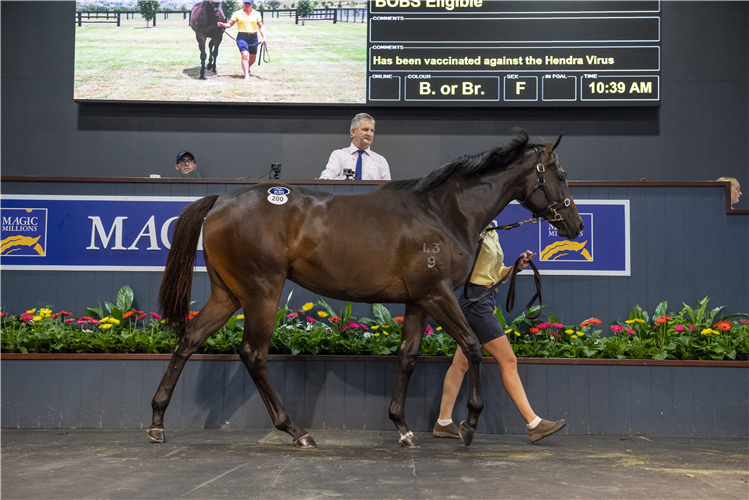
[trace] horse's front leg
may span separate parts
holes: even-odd
[[[210,47],[210,58],[208,68],[214,76],[217,74],[217,61],[219,45],[220,42],[215,42],[217,41],[211,38]]]
[[[196,37],[199,45],[200,53],[201,67],[199,79],[201,80],[205,80],[205,72],[206,66],[205,62],[207,57],[205,46],[206,42],[206,38],[200,34],[197,34]]]
[[[165,437],[163,421],[165,412],[182,371],[188,359],[201,345],[203,341],[223,326],[237,309],[229,298],[216,299],[213,292],[206,305],[192,322],[188,324],[169,363],[166,371],[151,403],[153,412],[151,425],[147,430],[148,436],[153,440],[161,443],[165,442]]]
[[[480,364],[482,356],[480,344],[470,328],[468,323],[453,292],[446,286],[445,293],[433,296],[422,305],[426,312],[441,325],[448,334],[455,339],[468,360],[469,364],[469,378],[468,415],[467,420],[460,424],[460,437],[466,445],[470,445],[476,430],[479,416],[483,408],[480,375]]]
[[[400,434],[399,442],[405,447],[421,447],[420,443],[409,429],[404,417],[404,406],[409,382],[415,366],[423,334],[425,330],[428,317],[422,308],[412,303],[406,303],[404,326],[402,332],[402,341],[399,356],[399,370],[389,410],[389,417],[395,424]]]

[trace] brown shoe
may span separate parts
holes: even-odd
[[[434,437],[447,438],[455,438],[460,439],[460,435],[458,426],[453,422],[445,426],[440,425],[438,421],[434,426],[433,433]]]
[[[532,443],[534,443],[539,440],[555,433],[562,429],[567,424],[564,419],[554,422],[543,419],[534,429],[527,429],[527,433]]]

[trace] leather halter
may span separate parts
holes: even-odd
[[[524,200],[518,203],[532,213],[534,219],[540,219],[544,218],[548,221],[559,221],[563,219],[561,215],[556,210],[563,208],[570,206],[573,197],[571,196],[558,202],[553,202],[546,186],[544,175],[547,167],[540,160],[541,154],[538,148],[534,147],[536,154],[536,169],[538,178],[538,182],[532,191]],[[528,199],[540,188],[544,193],[548,202],[546,209],[536,214],[527,204]],[[549,214],[554,214],[552,219],[547,218]]]

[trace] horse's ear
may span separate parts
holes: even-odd
[[[547,148],[547,151],[550,156],[553,152],[558,146],[560,142],[563,135],[563,132],[552,145],[551,143]]]

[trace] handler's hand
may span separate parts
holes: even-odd
[[[530,250],[528,250],[523,253],[520,256],[521,259],[518,265],[518,270],[521,271],[527,267],[529,262],[536,254]]]

